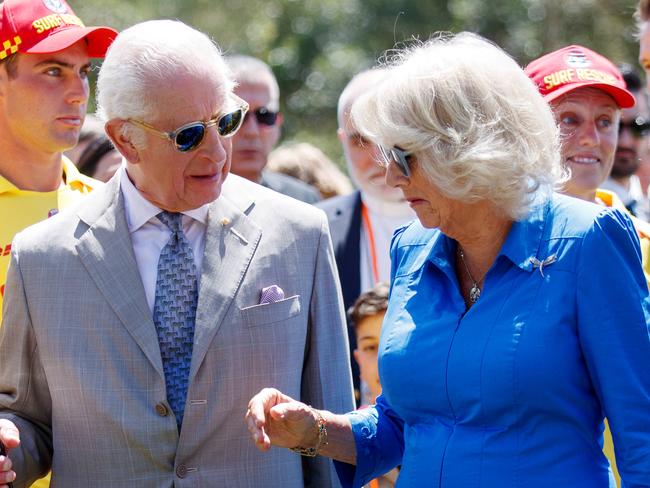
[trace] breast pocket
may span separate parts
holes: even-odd
[[[240,315],[245,325],[249,327],[255,327],[278,322],[285,321],[299,314],[301,310],[300,295],[293,296],[273,303],[254,305],[240,309]]]

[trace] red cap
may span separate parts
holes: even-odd
[[[591,87],[603,90],[611,96],[621,108],[629,108],[635,105],[634,96],[626,88],[626,84],[620,72],[614,64],[603,56],[587,48],[577,45],[572,45],[545,55],[531,62],[525,69],[526,74],[534,81],[543,97],[550,102],[567,93],[579,88]]]
[[[5,0],[0,6],[0,61],[17,52],[41,54],[57,52],[65,49],[84,38],[88,41],[88,53],[90,57],[104,57],[108,48],[117,35],[117,31],[107,27],[86,27],[64,0]]]

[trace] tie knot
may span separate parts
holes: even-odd
[[[182,214],[178,212],[174,212],[162,211],[156,217],[174,233],[182,233],[182,227],[181,222]]]

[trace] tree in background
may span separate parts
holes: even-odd
[[[355,73],[374,64],[384,51],[414,38],[427,39],[433,32],[470,30],[489,38],[507,50],[523,65],[543,53],[574,43],[583,44],[618,62],[624,61],[635,64],[638,56],[633,15],[637,0],[481,0],[261,0],[227,1],[219,0],[69,0],[75,11],[91,25],[110,25],[120,29],[146,19],[177,18],[212,35],[226,52],[249,54],[265,60],[272,66],[280,84],[282,96],[282,109],[285,115],[284,138],[312,142],[335,160],[341,161],[341,152],[336,136],[336,104],[340,91]]]

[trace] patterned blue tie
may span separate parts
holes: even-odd
[[[182,214],[164,211],[157,215],[158,219],[172,231],[170,239],[163,248],[159,257],[153,318],[157,331],[165,377],[168,402],[175,413],[179,430],[182,422],[187,393],[189,372],[191,364],[195,319],[198,296],[198,285],[197,272],[193,257],[193,251],[182,229],[181,220]]]

